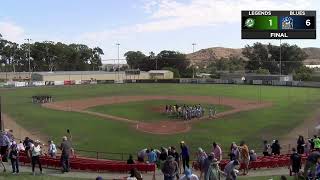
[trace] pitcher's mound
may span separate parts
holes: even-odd
[[[146,132],[144,133],[159,134],[175,134],[187,132],[191,129],[191,127],[188,123],[184,122],[179,122],[161,121],[163,122],[151,123],[140,123],[136,124],[136,129],[139,131]]]

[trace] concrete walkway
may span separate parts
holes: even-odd
[[[45,169],[44,168],[43,173],[50,176],[65,177],[70,177],[82,179],[94,179],[99,176],[100,176],[104,179],[110,180],[117,179],[122,179],[128,175],[124,173],[99,173],[93,172],[75,171],[68,173],[66,173],[62,174],[59,170],[53,169]],[[268,176],[288,175],[289,171],[288,172],[288,168],[278,168],[276,169],[269,169],[251,170],[248,175],[249,176],[251,177]],[[29,166],[20,166],[20,172],[32,174],[31,167]],[[147,174],[143,174],[143,178],[146,180],[153,180],[153,176],[152,172]],[[163,178],[161,171],[157,171],[155,176],[157,180],[162,180]],[[11,166],[9,163],[5,163],[5,165],[7,169],[7,173],[11,173]],[[39,170],[37,167],[36,170],[37,174],[39,174]],[[199,172],[196,172],[197,175],[199,175]],[[0,171],[2,170],[1,168]]]

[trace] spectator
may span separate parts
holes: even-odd
[[[292,153],[290,157],[291,161],[291,168],[292,168],[291,170],[294,174],[296,177],[300,171],[301,167],[301,157],[299,153],[298,154],[295,148],[292,148]]]
[[[188,167],[189,169],[189,159],[190,155],[189,157],[189,152],[188,148],[185,143],[184,141],[181,141],[180,145],[181,149],[181,154],[183,165],[184,172]]]
[[[249,149],[247,145],[246,145],[244,141],[242,141],[239,148],[240,152],[240,158],[241,156],[240,160],[242,161],[240,161],[244,166],[243,171],[243,175],[247,175],[249,168],[248,169],[250,160],[249,152]]]
[[[6,132],[5,131],[1,131],[3,132],[0,132],[0,152],[2,159],[3,162],[7,162],[8,160],[7,161],[7,156],[8,148],[10,147],[11,143],[9,137],[8,137]]]
[[[172,155],[177,163],[180,170],[180,174],[181,173],[180,164],[180,156],[178,152],[176,151],[175,147],[171,147]],[[178,180],[179,178],[179,174],[178,172],[176,176],[177,178]]]
[[[127,161],[127,164],[135,164],[134,159],[133,161],[133,157],[130,153],[129,158]]]
[[[166,161],[168,156],[168,154],[167,150],[163,147],[161,147],[161,152],[159,158],[161,161]]]
[[[152,148],[149,152],[149,150],[147,151],[148,155],[148,162],[151,163],[156,163],[157,159],[157,155]]]
[[[144,150],[143,148],[140,152],[139,150],[137,157],[138,155],[138,161],[140,162],[144,162],[144,161],[147,156],[147,150],[148,150],[146,147]]]
[[[311,153],[310,154],[307,159],[306,164],[304,168],[304,177],[307,178],[309,174],[308,175],[309,170],[314,170],[313,168],[315,167],[318,162],[320,162],[320,152],[316,151],[315,151]]]
[[[225,167],[224,171],[226,178],[226,180],[236,180],[237,178],[238,169],[240,164],[238,160],[232,160],[234,161],[230,161]]]
[[[314,143],[313,138],[311,138],[307,141],[310,143],[310,152],[315,148],[315,144]]]
[[[280,155],[280,151],[281,147],[278,140],[275,140],[271,147],[272,151],[272,154],[275,155]]]
[[[204,173],[204,178],[208,177],[207,176],[208,170],[213,162],[215,158],[214,155],[214,154],[215,153],[211,152],[204,162],[203,168],[201,173],[200,180],[202,177],[202,173]]]
[[[314,150],[315,148],[318,152],[320,149],[320,138],[316,135],[314,135],[314,140],[313,138],[314,146]]]
[[[304,154],[304,148],[305,144],[304,137],[300,135],[297,141],[297,153],[300,154]]]
[[[15,141],[14,140],[11,146],[10,147],[8,155],[9,153],[9,157],[11,161],[12,169],[12,173],[14,174],[19,173],[19,151],[17,145]]]
[[[220,180],[222,175],[224,175],[224,172],[220,170],[219,165],[219,161],[216,160],[218,159],[213,159],[213,160],[209,168],[208,169],[207,173],[206,173],[207,175],[205,176],[205,180]]]
[[[231,151],[229,155],[230,157],[230,161],[237,160],[239,160],[240,153],[237,145],[235,145],[237,144],[233,142],[231,145]]]
[[[17,143],[17,147],[19,151],[25,151],[25,148],[21,140],[18,145]]]
[[[25,150],[27,153],[27,157],[29,158],[33,156],[29,153],[31,152],[30,149],[32,144],[33,146],[33,140],[32,140],[28,137],[27,136],[23,142],[24,148],[25,146]]]
[[[142,180],[142,175],[138,172],[136,168],[130,170],[130,176],[126,179],[129,180]]]
[[[56,158],[57,149],[56,146],[52,140],[47,142],[49,143],[48,153],[51,158]]]
[[[168,156],[170,155],[174,155],[172,153],[172,149],[169,145],[168,150]]]
[[[3,172],[6,172],[6,168],[2,160],[2,157],[0,153],[0,164],[1,164],[3,168]]]
[[[254,150],[250,150],[249,154],[250,156],[250,161],[256,161],[257,159],[257,155]]]
[[[200,179],[196,176],[198,175],[193,174],[191,170],[190,169],[186,169],[184,173],[184,176],[181,177],[180,180],[198,180]]]
[[[200,179],[202,178],[202,174],[205,160],[207,159],[207,155],[201,147],[198,148],[197,157],[197,163],[198,163],[201,174],[200,175]]]
[[[317,162],[316,166],[315,175],[315,179],[319,180],[318,179],[320,178],[320,162]]]
[[[66,136],[63,136],[62,141],[62,142],[59,148],[61,151],[61,160],[60,158],[62,169],[62,173],[69,172],[70,170],[70,162],[69,160],[70,156],[73,152],[72,145],[71,143]]]
[[[11,142],[15,141],[14,140],[13,130],[11,129],[7,132],[6,133],[10,141]]]
[[[173,156],[168,156],[168,157],[163,166],[161,170],[164,175],[164,180],[174,180],[179,172],[178,167],[178,165]]]
[[[223,160],[222,159],[222,151],[220,146],[215,142],[213,142],[213,146],[212,151],[214,154],[215,158],[219,161]]]
[[[41,157],[42,152],[40,144],[40,142],[41,141],[37,140],[33,143],[35,144],[30,144],[30,148],[32,159],[31,157],[32,171],[34,176],[35,174],[35,165],[38,164],[39,166],[40,173],[42,174],[42,168],[40,160],[40,155]]]
[[[160,169],[161,169],[168,156],[167,152],[165,148],[161,147],[161,152],[159,156],[160,165]]]
[[[270,146],[266,140],[264,140],[263,145],[264,143],[263,150],[263,155],[265,156],[269,156],[269,152]]]

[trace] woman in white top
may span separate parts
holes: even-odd
[[[42,153],[41,149],[40,142],[41,141],[37,140],[34,142],[35,143],[31,145],[30,149],[32,157],[32,171],[34,176],[35,174],[35,165],[38,164],[39,166],[40,172],[42,175],[42,168],[40,160],[40,157]]]

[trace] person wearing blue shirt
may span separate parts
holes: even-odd
[[[157,155],[153,150],[152,148],[149,152],[149,149],[147,153],[148,155],[148,159],[149,163],[156,163],[157,159]]]
[[[186,169],[189,169],[189,152],[188,148],[185,143],[184,141],[181,141],[180,145],[181,149],[181,154],[183,165],[184,172]]]

